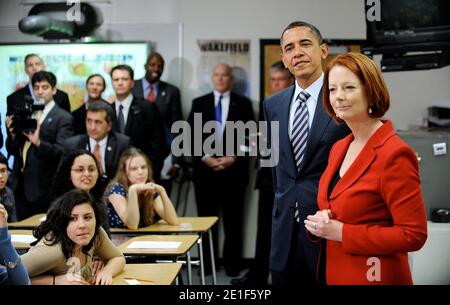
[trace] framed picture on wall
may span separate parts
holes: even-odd
[[[271,65],[281,59],[280,39],[260,39],[260,99],[262,100],[271,95],[269,71]],[[324,70],[330,60],[338,55],[347,52],[361,52],[366,42],[365,40],[349,40],[327,39],[323,39],[329,45],[329,54],[322,64]]]

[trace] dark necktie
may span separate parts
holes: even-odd
[[[118,125],[120,133],[124,133],[125,129],[125,122],[123,112],[123,105],[119,105],[118,121]]]

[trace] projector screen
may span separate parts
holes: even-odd
[[[29,80],[24,70],[24,59],[27,54],[33,53],[37,54],[43,59],[47,71],[54,73],[57,78],[57,88],[66,92],[69,96],[72,111],[81,106],[86,99],[85,83],[88,76],[95,73],[99,73],[105,78],[107,86],[102,98],[106,100],[114,94],[109,73],[112,67],[119,64],[126,64],[131,66],[135,73],[135,79],[142,78],[145,73],[144,65],[149,51],[149,42],[119,42],[117,43],[66,43],[50,44],[46,43],[40,44],[16,44],[0,45],[0,82],[1,86],[0,93],[0,109],[4,139],[6,141],[5,121],[6,107],[6,99],[8,95],[27,84]],[[1,151],[6,155],[6,150],[4,146]]]

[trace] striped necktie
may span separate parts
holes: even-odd
[[[298,172],[303,160],[306,148],[308,138],[309,128],[309,122],[308,124],[309,117],[308,110],[306,104],[306,102],[310,96],[306,91],[301,91],[296,100],[299,101],[298,105],[295,111],[294,118],[293,126],[291,136],[291,142],[293,150],[296,165]]]
[[[299,171],[303,160],[306,148],[309,130],[309,125],[308,121],[309,117],[308,110],[306,104],[306,102],[310,96],[306,91],[302,91],[295,100],[299,102],[295,112],[293,125],[292,132],[291,142],[295,159],[297,171]],[[299,203],[296,201],[294,211],[294,218],[297,223],[301,222],[300,221],[299,208]]]

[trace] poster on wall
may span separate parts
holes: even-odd
[[[237,93],[246,96],[250,98],[251,89],[250,86],[250,40],[216,40],[197,40],[199,57],[197,69],[197,77],[200,91],[204,93],[212,91],[213,89],[211,80],[212,70],[215,65],[219,63],[226,63],[231,66],[234,77],[233,87],[232,90]]]

